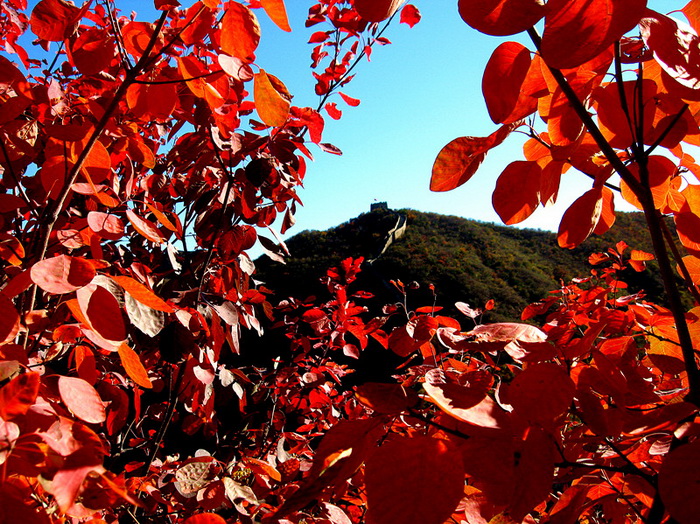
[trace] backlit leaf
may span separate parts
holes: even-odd
[[[601,188],[592,188],[575,200],[567,210],[564,215],[560,224],[557,238],[559,246],[565,248],[573,249],[585,240],[594,230],[601,216],[603,200]]]
[[[405,23],[410,27],[414,27],[421,19],[421,15],[419,10],[415,6],[411,4],[407,4],[402,8],[400,16],[400,23]]]
[[[415,406],[420,400],[417,393],[413,390],[397,384],[369,382],[357,387],[355,394],[357,399],[377,413],[399,413],[407,410]]]
[[[118,347],[118,353],[123,366],[128,375],[135,383],[144,388],[151,389],[152,385],[147,372],[138,355],[125,341]]]
[[[254,75],[254,98],[257,112],[263,122],[269,126],[278,127],[283,126],[289,117],[290,107],[290,102],[277,91],[266,72],[262,68],[260,71]]]
[[[235,57],[248,62],[252,62],[260,39],[260,26],[254,13],[247,7],[235,1],[231,0],[226,4],[226,11],[221,22],[221,39],[220,43],[222,51],[228,55]]]
[[[281,29],[287,32],[291,31],[289,24],[286,10],[284,0],[261,0],[261,4],[263,8],[272,21]]]
[[[682,22],[648,9],[640,23],[641,34],[645,44],[653,51],[656,60],[666,72],[677,82],[683,86],[695,90],[700,89],[700,39],[693,28]]]
[[[402,2],[402,0],[355,0],[354,5],[357,12],[364,20],[371,22],[380,22],[388,18],[394,14]]]
[[[214,513],[200,513],[192,516],[186,519],[183,524],[226,524],[226,520],[222,517]]]
[[[0,388],[0,417],[5,420],[10,420],[19,415],[24,415],[34,403],[38,394],[41,381],[41,374],[33,372],[27,372],[17,376]]]
[[[58,383],[58,387],[61,398],[64,403],[74,415],[85,422],[99,424],[105,421],[106,417],[105,407],[99,395],[93,386],[84,380],[76,377],[60,376]]]
[[[69,293],[78,289],[90,283],[95,275],[95,268],[86,260],[81,258],[71,257],[64,255],[60,255],[55,257],[43,260],[38,262],[32,266],[30,273],[33,282],[46,292],[57,294]]]
[[[536,24],[545,15],[545,7],[543,3],[537,0],[459,0],[458,4],[459,14],[466,23],[475,29],[483,33],[494,36],[504,36],[519,33],[528,29]]]
[[[370,455],[366,463],[365,477],[368,510],[367,521],[371,524],[442,524],[450,517],[464,494],[464,471],[460,451],[449,441],[426,436],[406,437],[401,436],[387,442]]]
[[[542,57],[549,66],[557,69],[574,68],[595,57],[607,49],[638,23],[646,6],[646,0],[550,0],[547,4],[547,12],[541,46]]]
[[[491,119],[495,123],[507,123],[518,120],[535,111],[537,107],[537,100],[528,93],[523,92],[524,83],[530,69],[531,62],[529,50],[517,42],[504,42],[495,49],[485,68],[482,80],[482,90]]]
[[[518,127],[520,123],[515,123],[502,126],[496,131],[487,137],[460,137],[447,144],[439,153],[433,165],[430,186],[431,191],[449,191],[467,182],[475,173],[488,151],[502,143],[512,130]]]
[[[553,363],[538,363],[529,366],[519,374],[515,378],[506,389],[502,399],[513,406],[515,412],[531,422],[542,425],[551,425],[554,420],[567,411],[573,399],[575,386],[565,368]]]
[[[519,223],[528,218],[536,209],[540,202],[540,191],[541,169],[537,163],[532,161],[516,161],[508,165],[499,177],[492,197],[493,207],[503,222],[508,225]]]
[[[41,0],[35,7],[32,12],[30,18],[30,25],[31,31],[41,39],[49,41],[62,41],[71,36],[76,31],[81,10],[65,0]]]

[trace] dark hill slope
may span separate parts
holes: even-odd
[[[394,211],[374,210],[326,231],[304,231],[286,241],[292,255],[285,266],[263,257],[257,260],[258,278],[275,291],[278,299],[288,296],[304,298],[310,295],[326,297],[323,287],[318,281],[328,267],[335,266],[342,258],[362,256],[369,260],[375,258],[381,251],[387,234],[402,213],[407,219],[406,233],[371,264],[366,265],[357,287],[375,293],[379,303],[395,302],[403,298],[387,283],[391,279],[420,283],[420,289],[409,294],[409,308],[433,304],[433,299],[427,285],[433,283],[437,292],[437,303],[450,310],[455,301],[463,301],[480,308],[488,299],[495,299],[497,306],[490,314],[488,321],[517,319],[525,306],[546,296],[550,290],[558,288],[562,280],[589,275],[591,267],[586,260],[591,253],[604,251],[622,239],[633,248],[652,251],[642,213],[619,213],[617,222],[609,233],[600,237],[593,237],[574,250],[563,250],[557,246],[555,234],[546,231],[508,227],[450,216],[407,210]],[[661,284],[648,269],[640,275],[630,271],[625,275],[633,292],[643,289],[655,300],[661,296]]]

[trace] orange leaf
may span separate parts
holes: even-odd
[[[540,203],[540,191],[541,169],[535,161],[516,161],[508,165],[499,177],[492,198],[493,206],[501,219],[505,224],[510,225],[521,222],[530,216]]]
[[[250,62],[254,60],[254,54],[259,42],[261,32],[259,23],[254,13],[247,7],[235,1],[229,1],[224,15],[221,22],[221,38],[220,45],[223,52],[231,56]]]
[[[460,450],[447,440],[425,436],[407,437],[400,436],[390,440],[372,453],[366,463],[365,479],[368,506],[367,521],[371,524],[398,522],[405,524],[442,524],[451,516],[464,494],[464,470]]]
[[[645,10],[647,0],[550,0],[547,4],[547,15],[545,19],[545,29],[542,37],[541,48],[542,57],[549,66],[557,69],[574,68],[595,57],[607,49],[638,23]]]
[[[72,292],[90,283],[95,275],[95,269],[87,260],[80,258],[76,258],[65,255],[60,255],[55,257],[37,262],[30,270],[30,274],[32,281],[40,287],[44,291],[55,294],[63,294]]]
[[[150,221],[140,217],[133,211],[127,208],[126,213],[127,217],[136,231],[144,237],[149,240],[156,243],[162,243],[164,239],[155,225]]]
[[[261,4],[263,8],[272,21],[281,29],[287,32],[291,32],[285,7],[284,0],[261,0]]]
[[[74,415],[85,422],[99,424],[106,420],[106,416],[105,407],[98,393],[93,386],[84,380],[76,377],[60,376],[58,383],[58,387],[61,398],[65,404]]]
[[[666,201],[666,197],[671,189],[671,179],[677,171],[676,164],[665,156],[653,155],[648,158],[647,168],[648,176],[648,184],[651,190],[655,208],[661,209]],[[620,186],[622,196],[628,202],[642,211],[642,205],[630,187],[622,180]],[[640,181],[639,164],[634,163],[629,166],[630,171],[637,181]]]
[[[380,22],[388,18],[394,14],[402,2],[402,0],[355,0],[354,4],[357,12],[364,20],[371,22]]]
[[[449,191],[467,182],[474,174],[484,159],[487,152],[502,143],[505,139],[521,123],[515,123],[502,126],[488,137],[460,137],[450,142],[440,151],[433,165],[430,186],[430,191]]]
[[[459,14],[466,23],[475,29],[483,33],[494,36],[504,36],[519,33],[528,29],[536,24],[545,14],[545,5],[537,0],[459,0],[458,4]]]
[[[129,377],[137,384],[142,387],[148,389],[152,389],[152,384],[148,376],[148,374],[137,353],[124,341],[118,348],[118,353],[124,368]]]
[[[565,248],[573,249],[585,240],[594,230],[601,216],[603,204],[602,192],[601,188],[593,188],[585,193],[572,203],[565,213],[560,224],[557,238],[559,246]]]
[[[113,279],[133,298],[139,302],[153,309],[169,313],[175,312],[172,307],[156,295],[144,285],[127,276],[114,276]]]
[[[290,112],[290,102],[276,89],[267,73],[262,68],[260,71],[254,75],[254,98],[257,111],[262,121],[268,126],[279,127],[283,126],[287,120]]]

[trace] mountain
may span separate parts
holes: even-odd
[[[355,288],[373,292],[379,304],[402,302],[404,297],[388,281],[399,280],[405,284],[418,283],[419,288],[408,292],[408,309],[432,305],[434,300],[428,284],[435,287],[437,305],[445,306],[445,314],[453,314],[455,301],[465,302],[474,307],[481,307],[491,298],[497,304],[484,320],[491,322],[518,319],[523,308],[573,278],[589,276],[592,268],[588,263],[589,254],[605,251],[623,239],[631,248],[653,252],[642,213],[618,213],[616,223],[607,234],[590,238],[576,249],[566,250],[558,247],[555,234],[547,231],[509,227],[409,209],[393,210],[379,208],[326,231],[303,231],[285,241],[292,255],[284,265],[263,256],[256,261],[257,278],[276,292],[272,302],[290,296],[301,299],[314,295],[325,300],[327,292],[319,281],[327,269],[337,265],[343,258],[363,256],[367,262]],[[630,284],[629,293],[645,290],[651,300],[663,303],[663,288],[652,263],[642,274],[627,269],[622,278]],[[403,226],[403,234],[387,246],[388,232],[400,233]]]

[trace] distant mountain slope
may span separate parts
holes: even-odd
[[[508,227],[450,216],[407,210],[392,211],[379,209],[362,215],[327,231],[304,231],[286,241],[292,255],[285,266],[264,257],[257,260],[258,278],[275,291],[277,300],[288,296],[304,298],[310,295],[326,296],[323,286],[318,282],[326,270],[344,258],[362,256],[369,260],[375,258],[384,247],[387,233],[396,225],[398,216],[406,216],[406,228],[402,237],[395,241],[371,264],[367,264],[357,288],[375,292],[380,303],[395,302],[403,298],[387,282],[392,279],[419,283],[421,288],[409,294],[409,308],[431,305],[434,301],[427,285],[433,283],[437,293],[437,302],[449,311],[456,301],[466,302],[475,307],[482,307],[488,299],[495,299],[497,308],[489,313],[488,321],[516,320],[525,306],[546,296],[550,290],[557,289],[562,281],[589,275],[591,267],[586,260],[591,253],[604,251],[620,240],[627,242],[631,248],[652,252],[642,213],[619,213],[615,227],[605,235],[591,238],[573,251],[558,248],[555,234],[546,231]],[[653,270],[639,274],[630,271],[625,275],[632,291],[644,289],[653,300],[662,300],[662,287]]]

